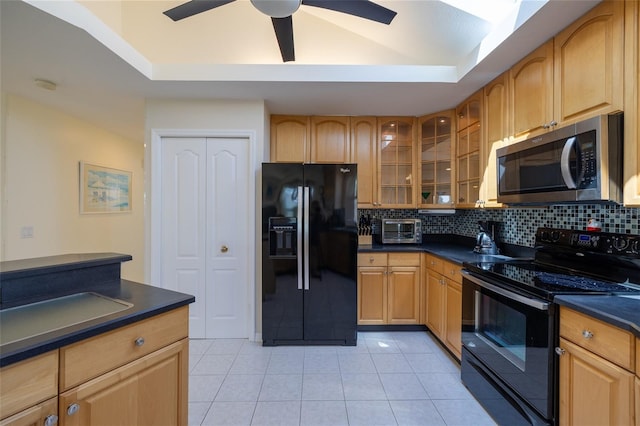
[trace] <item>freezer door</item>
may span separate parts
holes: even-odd
[[[262,222],[263,226],[262,271],[262,333],[264,345],[274,345],[278,341],[299,341],[303,340],[303,297],[301,268],[303,259],[300,247],[302,243],[300,236],[302,229],[302,221],[299,216],[302,211],[303,196],[300,190],[303,184],[303,168],[301,164],[282,164],[264,163],[262,169]],[[295,234],[295,254],[288,256],[272,256],[270,248],[270,233],[272,238],[280,237],[285,242],[292,241]],[[270,223],[281,227],[278,231],[289,232],[290,239],[283,238],[276,230],[270,230]],[[293,229],[284,228],[283,224],[296,228],[294,234]]]

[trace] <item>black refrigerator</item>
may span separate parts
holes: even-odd
[[[320,344],[327,345],[356,345],[357,338],[357,169],[355,164],[310,164],[262,163],[262,338],[264,346]]]

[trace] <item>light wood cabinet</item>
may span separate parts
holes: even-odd
[[[456,167],[456,180],[457,184],[456,197],[456,207],[466,208],[475,207],[477,202],[480,198],[480,149],[482,141],[481,123],[482,109],[482,89],[467,99],[456,109],[457,121]]]
[[[377,207],[390,208],[416,208],[416,187],[415,183],[416,169],[414,158],[415,134],[415,117],[378,117],[379,177],[381,198]]]
[[[62,424],[70,426],[118,424],[125,425],[187,425],[187,409],[186,392],[188,380],[188,338],[179,341],[80,385],[60,395],[60,416]]]
[[[52,398],[20,412],[12,416],[0,421],[0,426],[53,426],[58,424],[58,400],[57,396]]]
[[[347,163],[351,162],[350,125],[350,117],[346,116],[312,116],[310,119],[311,127],[310,150],[310,159],[311,163]]]
[[[640,6],[638,1],[626,1],[625,6],[625,88],[624,109],[625,113],[624,128],[624,205],[629,206],[640,206]]]
[[[511,128],[515,139],[523,139],[548,130],[553,119],[553,40],[550,40],[526,56],[511,68],[509,72],[510,100],[509,98]]]
[[[377,206],[380,199],[378,175],[378,154],[377,121],[376,117],[351,117],[351,139],[353,154],[352,159],[358,166],[357,172],[358,178],[358,208],[373,208]]]
[[[624,87],[623,65],[624,49],[624,14],[625,4],[632,3],[613,0],[605,0],[513,66],[509,72],[511,89],[510,106],[513,135],[518,141],[593,116],[623,109]]]
[[[58,392],[58,351],[56,350],[4,367],[0,371],[0,418],[9,422],[7,418],[11,416],[10,424],[28,424],[35,417],[41,415],[57,414],[57,409],[46,413],[49,405],[42,406],[41,403],[57,396]]]
[[[554,37],[554,119],[561,125],[593,116],[623,109],[623,82],[624,30],[624,14],[625,2],[606,0],[574,22]]]
[[[454,117],[455,111],[451,110],[418,118],[418,163],[419,183],[418,206],[430,208],[451,208],[454,202],[453,167],[454,146],[453,141],[455,134],[455,122]]]
[[[420,253],[358,253],[358,325],[405,324],[420,324]]]
[[[560,310],[559,375],[559,415],[560,425],[580,425],[584,424],[611,425],[633,424],[636,399],[635,390],[637,377],[633,373],[636,367],[636,340],[632,334],[603,322],[562,306]]]
[[[311,161],[310,150],[310,118],[306,116],[278,115],[271,115],[270,144],[270,162],[280,162],[307,163]]]
[[[497,200],[498,189],[497,185],[497,160],[496,151],[500,148],[507,145],[510,141],[509,134],[508,81],[509,83],[508,73],[503,73],[483,88],[483,140],[481,154],[483,165],[481,173],[480,202],[480,207],[501,207]]]
[[[460,360],[462,347],[461,338],[462,304],[462,284],[461,267],[453,263],[441,259],[427,253],[425,263],[426,292],[424,304],[426,311],[425,317],[427,326],[430,330],[456,357]]]

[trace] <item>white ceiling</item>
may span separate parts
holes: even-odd
[[[293,16],[296,62],[282,63],[269,17],[260,13],[246,0],[240,0],[175,23],[161,13],[183,0],[27,0],[0,0],[1,68],[2,89],[61,109],[131,139],[143,140],[145,98],[175,98],[264,100],[270,113],[362,115],[421,115],[453,107],[596,4],[599,0],[483,0],[380,0],[376,2],[399,13],[389,26],[334,12],[303,5]],[[50,80],[59,85],[55,91],[47,91],[33,85],[35,77]],[[481,2],[483,7],[471,12],[459,8]]]

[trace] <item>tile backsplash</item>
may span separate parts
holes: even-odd
[[[453,234],[471,237],[475,237],[478,230],[477,221],[482,220],[490,220],[500,222],[499,241],[523,246],[534,247],[534,233],[538,227],[551,227],[569,229],[585,229],[588,219],[593,218],[599,220],[602,226],[602,231],[619,233],[640,234],[640,208],[627,208],[613,204],[571,204],[540,207],[518,207],[502,209],[483,209],[457,210],[455,214],[438,216],[434,215],[422,215],[413,209],[360,209],[359,214],[369,215],[373,218],[421,218],[423,223],[423,232],[430,234]]]

